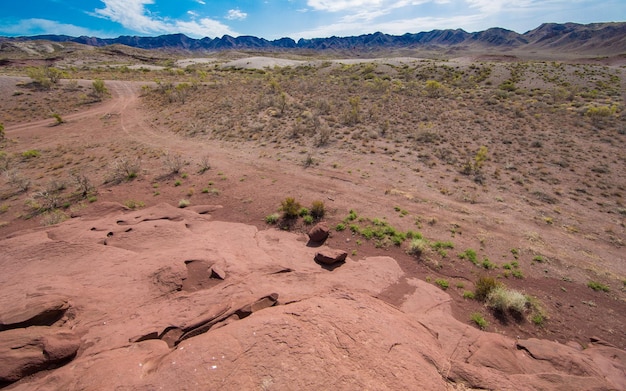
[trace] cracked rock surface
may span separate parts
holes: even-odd
[[[62,224],[20,233],[0,241],[0,291],[0,322],[0,366],[3,370],[2,385],[12,390],[180,389],[373,390],[418,389],[430,390],[479,389],[518,390],[601,390],[626,389],[626,352],[594,340],[584,349],[536,339],[519,340],[481,331],[452,317],[449,295],[430,284],[406,277],[394,259],[387,257],[347,258],[340,268],[323,268],[313,260],[321,248],[309,247],[299,235],[272,229],[261,231],[252,226],[211,220],[209,206],[195,210],[164,205],[128,212],[114,205],[104,205],[101,214],[77,217]],[[16,345],[24,348],[35,358],[47,357],[53,361],[28,371],[6,368]],[[387,288],[400,283],[412,286],[398,307],[376,297]],[[45,319],[45,325],[32,326],[31,319]],[[193,289],[182,289],[190,280],[197,281]],[[35,376],[23,377],[45,369]]]

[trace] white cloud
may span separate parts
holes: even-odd
[[[294,33],[290,36],[300,38],[315,38],[335,36],[345,36],[365,34],[369,34],[378,31],[394,35],[401,35],[409,32],[414,33],[439,29],[446,29],[467,28],[481,22],[483,16],[479,14],[448,17],[419,17],[403,19],[395,19],[391,21],[368,24],[341,21],[333,24],[318,27],[311,29]]]
[[[414,6],[429,3],[441,4],[448,3],[453,0],[308,0],[307,5],[315,10],[320,11],[336,12],[345,11],[354,11],[363,12],[375,9],[382,10],[386,10],[405,7],[408,6]]]
[[[236,9],[232,9],[227,12],[226,19],[231,20],[244,20],[248,17],[247,13],[240,11],[242,10]]]
[[[196,2],[202,5],[205,5],[206,3],[205,1],[201,0],[195,0]]]
[[[13,35],[46,35],[50,34],[76,36],[100,36],[105,35],[82,27],[69,24],[66,24],[50,20],[33,18],[31,19],[20,20],[17,24],[9,25],[4,25],[0,27],[0,32],[4,34]]]
[[[386,1],[382,0],[308,0],[307,5],[312,8],[319,11],[324,11],[335,12],[349,10],[368,8],[379,6]]]
[[[436,29],[461,28],[471,31],[484,30],[486,24],[496,25],[503,14],[511,14],[511,12],[519,12],[520,17],[547,5],[558,6],[566,2],[578,1],[580,0],[336,0],[306,0],[310,10],[333,13],[336,17],[329,16],[325,19],[331,21],[326,25],[318,26],[292,35],[307,38],[364,34],[379,31],[395,35]]]
[[[221,36],[225,34],[232,35],[238,35],[227,26],[218,21],[207,18],[186,21],[180,20],[174,20],[153,15],[145,8],[146,5],[153,4],[155,0],[100,0],[104,3],[105,7],[101,9],[96,9],[93,15],[119,23],[126,28],[142,34],[164,34],[183,33],[192,37],[204,37]]]
[[[559,8],[572,3],[577,2],[577,0],[463,0],[472,8],[476,8],[483,12],[490,14],[498,13],[504,11],[509,12],[517,10],[543,9],[547,9],[552,6],[556,6]]]

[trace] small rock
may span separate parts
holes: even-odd
[[[347,252],[341,250],[327,249],[316,253],[315,257],[315,261],[323,264],[330,265],[341,262],[344,262],[347,257]]]
[[[217,265],[212,265],[210,269],[210,278],[218,279],[223,280],[226,278],[226,274],[224,270],[219,266]]]
[[[329,234],[329,229],[326,223],[320,222],[311,229],[308,234],[310,241],[318,243],[324,242],[328,238]]]

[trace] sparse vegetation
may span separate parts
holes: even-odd
[[[421,238],[414,238],[411,242],[409,246],[408,253],[417,257],[419,257],[423,255],[429,248],[429,244],[428,243],[425,239]]]
[[[283,212],[283,216],[288,219],[293,219],[298,217],[301,207],[300,203],[296,201],[293,197],[288,197],[281,202],[281,211]]]
[[[41,154],[42,153],[38,150],[28,150],[21,153],[22,158],[26,159],[30,159],[39,157]]]
[[[475,250],[471,249],[468,249],[463,252],[459,254],[458,253],[458,257],[462,259],[466,259],[472,262],[473,264],[478,265],[478,259]]]
[[[325,207],[323,201],[319,200],[316,200],[312,202],[312,204],[310,212],[311,216],[315,219],[321,219],[325,214]]]
[[[166,169],[168,174],[180,174],[184,166],[188,164],[188,162],[180,154],[176,153],[166,153],[163,160],[163,164]]]
[[[202,174],[211,169],[211,166],[210,162],[209,157],[210,156],[206,155],[202,157],[199,163],[199,173]]]
[[[499,284],[489,291],[486,298],[487,305],[491,308],[502,313],[512,312],[516,315],[523,314],[527,307],[528,301],[525,295],[515,290],[509,289]]]
[[[108,94],[109,96],[109,92],[103,80],[99,79],[97,79],[92,82],[92,90],[93,88],[92,94],[95,99],[95,100],[100,101],[104,99]]]
[[[265,217],[265,222],[268,224],[275,224],[279,221],[280,217],[280,215],[276,213],[272,214],[271,214]]]
[[[136,209],[145,207],[145,203],[141,201],[134,200],[130,199],[132,200],[128,200],[124,201],[124,204],[127,208],[132,209]]]
[[[130,181],[136,178],[139,174],[141,170],[141,162],[140,158],[136,157],[135,158],[126,156],[128,157],[121,157],[113,161],[110,167],[111,171],[109,176],[106,182],[113,183],[120,183],[126,181]]]
[[[549,327],[547,314],[535,311],[531,297],[515,291],[518,304],[527,296],[522,311],[509,309],[506,284],[532,294],[536,278],[560,278],[564,267],[576,266],[577,259],[597,257],[593,245],[607,244],[622,248],[625,186],[623,178],[624,94],[619,88],[625,75],[617,67],[601,65],[602,57],[593,64],[530,62],[520,57],[513,62],[487,60],[468,65],[439,59],[405,62],[340,64],[330,60],[323,66],[312,65],[258,69],[227,69],[215,64],[177,68],[174,59],[162,60],[165,70],[110,66],[92,67],[32,68],[32,81],[10,87],[0,115],[9,132],[0,123],[0,194],[3,231],[7,221],[32,219],[33,224],[69,216],[76,204],[136,197],[144,188],[160,202],[177,203],[182,196],[199,204],[218,200],[239,219],[250,218],[305,233],[316,220],[326,219],[349,252],[358,246],[360,255],[388,254],[374,249],[398,246],[389,255],[404,251],[420,261],[413,267],[434,269],[433,283],[445,290],[438,280],[466,278],[467,289],[457,284],[451,295],[474,309],[483,304],[496,311],[524,316],[529,326]],[[82,126],[74,113],[109,95],[103,80],[137,80],[151,83],[142,90],[141,103],[149,131],[130,127],[131,138],[119,132],[117,112],[106,113],[99,120],[103,130],[111,133],[111,141],[74,139],[49,142],[47,136],[30,140],[13,130],[17,123],[34,120],[51,123],[50,113],[60,113],[73,120],[48,132],[73,134]],[[555,295],[562,304],[581,288],[622,298],[626,285],[609,279],[600,266],[596,276],[603,281],[579,281],[580,271],[572,271]],[[333,177],[329,189],[309,193],[301,178],[289,184],[282,172],[298,175],[301,163],[307,167],[306,176]],[[259,167],[280,164],[259,174],[246,172],[226,149],[240,147],[252,162],[258,154]],[[559,233],[587,243],[584,253],[563,251]],[[366,205],[355,202],[346,217],[341,210],[350,191],[362,192]],[[295,199],[279,201],[288,194],[322,198],[303,208]],[[520,228],[534,224],[536,232],[524,233],[510,228],[510,219],[520,219]],[[47,191],[45,183],[52,179],[67,183],[67,189]],[[237,180],[229,181],[223,172],[214,175],[206,151],[211,151],[216,166]],[[175,142],[157,145],[168,133],[176,134]],[[122,185],[97,189],[92,180]],[[268,215],[267,202],[281,205],[278,212]],[[598,300],[584,302],[586,308],[606,305]],[[475,214],[479,210],[494,210],[489,218]],[[186,155],[162,153],[170,146]],[[606,319],[606,313],[596,310],[596,319]],[[256,199],[254,189],[269,193]],[[74,80],[57,85],[60,76]],[[374,198],[380,207],[367,209]],[[503,210],[507,218],[498,218],[497,212]],[[284,195],[272,200],[270,193]],[[425,233],[406,231],[410,227]]]
[[[481,301],[485,301],[493,290],[503,285],[497,281],[493,277],[485,276],[481,276],[475,284],[475,296],[477,300]]]
[[[449,282],[445,279],[436,279],[435,282],[435,284],[439,286],[442,290],[447,290],[449,286]]]
[[[472,313],[470,318],[472,322],[473,322],[482,330],[486,329],[488,327],[488,323],[485,319],[482,314],[475,312],[477,313]]]
[[[587,286],[595,291],[609,292],[610,290],[609,286],[603,284],[599,282],[593,281],[589,281],[587,284]]]

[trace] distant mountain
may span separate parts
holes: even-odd
[[[72,42],[99,47],[118,44],[145,49],[171,49],[193,51],[248,50],[259,50],[278,51],[288,49],[329,50],[366,50],[404,48],[418,49],[423,48],[455,48],[496,49],[559,50],[583,54],[609,55],[626,53],[626,21],[616,23],[604,23],[584,24],[567,23],[563,24],[547,23],[523,34],[500,28],[493,28],[479,32],[469,33],[461,29],[436,30],[414,34],[390,35],[379,32],[364,35],[347,37],[336,37],[294,40],[289,37],[271,41],[253,36],[244,36],[234,37],[226,35],[220,38],[210,38],[194,39],[182,34],[174,34],[155,37],[125,36],[107,39],[86,36],[76,37],[61,35],[44,35],[24,37],[0,38],[0,41],[21,41],[44,40],[56,42]]]

